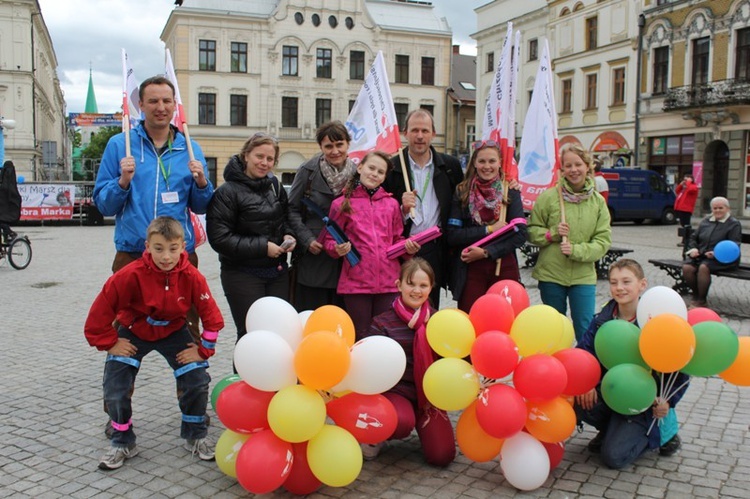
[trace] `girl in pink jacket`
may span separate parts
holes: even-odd
[[[334,200],[331,206],[329,217],[341,227],[351,242],[337,244],[327,231],[323,238],[323,244],[327,253],[334,258],[341,258],[351,251],[352,245],[358,250],[362,260],[353,268],[345,258],[336,291],[343,297],[346,309],[354,323],[357,340],[361,338],[375,316],[389,309],[397,294],[396,282],[399,276],[400,262],[396,259],[387,259],[386,252],[389,246],[403,239],[403,222],[399,203],[388,193],[380,187],[392,167],[388,156],[380,151],[373,151],[364,156],[344,191],[344,195]],[[420,244],[410,240],[406,242],[407,255],[413,255],[420,249]]]

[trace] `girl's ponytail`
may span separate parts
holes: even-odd
[[[349,214],[353,213],[351,206],[350,200],[352,193],[357,186],[359,181],[359,173],[355,170],[352,175],[349,179],[346,185],[343,190],[344,200],[341,206],[340,210],[342,213]]]

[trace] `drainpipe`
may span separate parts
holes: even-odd
[[[636,95],[635,108],[634,131],[635,138],[634,153],[634,161],[639,167],[640,159],[640,107],[641,97],[642,59],[643,37],[643,29],[645,25],[645,17],[642,12],[638,17],[638,40],[636,76]]]

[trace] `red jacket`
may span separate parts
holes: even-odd
[[[693,181],[685,181],[683,186],[683,182],[676,186],[675,191],[677,195],[674,206],[674,210],[692,213],[698,196],[698,187]]]
[[[215,343],[215,336],[224,326],[222,315],[212,296],[204,276],[188,262],[187,253],[183,252],[176,267],[169,272],[164,272],[157,267],[149,253],[145,251],[142,258],[124,267],[109,278],[92,305],[84,326],[84,333],[89,344],[102,351],[111,349],[117,341],[118,335],[112,323],[116,319],[121,325],[129,328],[134,335],[146,341],[156,341],[169,336],[184,326],[188,310],[195,304],[203,325],[205,335],[210,332],[208,340]],[[213,349],[199,344],[199,354],[206,359],[213,354]],[[168,325],[153,325],[147,321],[149,317],[153,321],[168,321]]]

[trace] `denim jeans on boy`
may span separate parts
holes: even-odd
[[[576,341],[580,342],[581,338],[588,328],[591,321],[596,312],[595,304],[596,300],[596,285],[583,285],[563,286],[556,283],[539,281],[538,286],[540,294],[543,303],[552,307],[565,316],[567,312],[567,302],[570,301],[571,315],[575,333]]]
[[[131,399],[131,389],[137,376],[142,359],[149,353],[155,350],[163,356],[174,371],[179,399],[179,406],[182,413],[181,438],[193,440],[203,438],[208,434],[205,419],[210,378],[206,370],[208,363],[204,361],[185,364],[179,364],[176,359],[177,354],[194,341],[186,326],[162,340],[151,342],[138,338],[126,328],[120,327],[118,331],[119,337],[129,340],[138,350],[133,357],[119,357],[108,355],[105,365],[103,381],[104,398],[114,431],[111,440],[112,445],[122,447],[135,443],[136,437],[130,422],[132,414]]]

